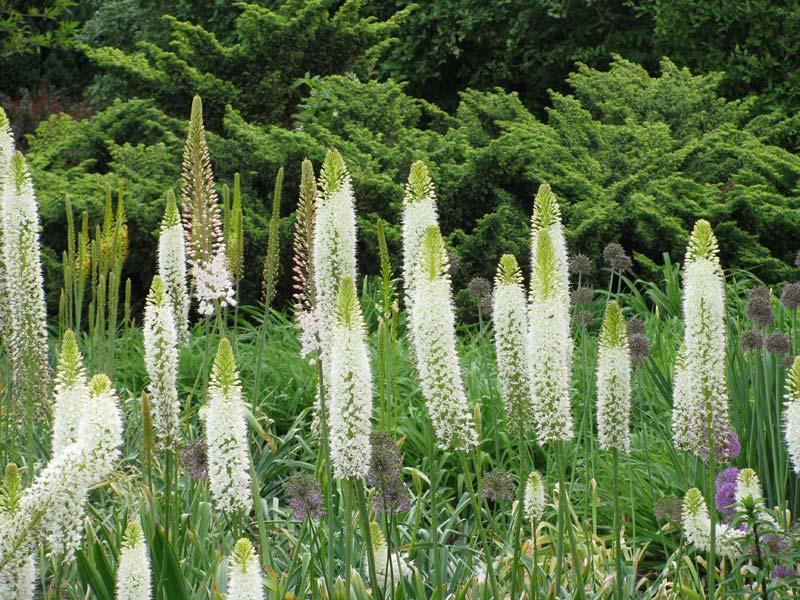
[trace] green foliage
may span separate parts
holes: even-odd
[[[240,11],[233,24],[235,34],[222,41],[216,34],[200,25],[169,15],[163,16],[171,30],[169,42],[160,45],[154,41],[140,41],[134,53],[112,46],[95,47],[84,45],[85,54],[104,71],[118,74],[120,85],[106,93],[151,97],[170,115],[182,115],[192,95],[201,94],[207,105],[206,119],[213,130],[218,126],[225,105],[232,102],[248,119],[262,123],[286,123],[302,93],[294,82],[307,75],[322,76],[350,71],[367,74],[404,12],[383,21],[361,16],[360,0],[347,0],[335,9],[325,0],[287,0],[273,10],[256,3],[239,3]]]
[[[521,257],[529,254],[528,230],[533,193],[545,181],[559,198],[571,252],[597,256],[608,241],[619,241],[638,259],[637,274],[649,277],[664,251],[681,262],[693,223],[702,217],[710,222],[718,238],[724,266],[749,269],[769,283],[794,276],[795,235],[800,228],[800,158],[770,143],[762,118],[751,118],[749,102],[727,101],[718,95],[720,75],[694,75],[665,59],[656,78],[632,62],[617,57],[606,73],[582,65],[569,79],[573,94],[554,93],[544,121],[533,116],[514,93],[467,91],[453,116],[424,101],[411,98],[397,82],[362,82],[350,75],[311,79],[309,96],[298,108],[293,129],[254,123],[232,105],[225,109],[223,138],[208,132],[208,144],[218,183],[232,180],[234,170],[241,171],[245,237],[245,273],[261,267],[266,252],[268,208],[278,168],[286,167],[281,214],[294,212],[302,159],[321,164],[329,148],[336,147],[348,163],[356,196],[362,249],[359,254],[361,272],[378,273],[376,217],[386,220],[385,236],[391,253],[399,252],[399,226],[405,180],[414,161],[424,160],[436,185],[442,232],[459,257],[453,276],[457,290],[475,276],[493,277],[492,267],[505,252]],[[69,195],[78,212],[87,208],[94,224],[100,212],[104,182],[125,179],[131,254],[127,268],[136,289],[145,290],[153,274],[155,235],[163,209],[164,190],[177,185],[185,122],[165,115],[151,101],[118,102],[89,120],[78,122],[66,116],[51,117],[30,139],[30,161],[42,206],[45,244],[59,254],[65,248],[63,196]],[[281,220],[282,273],[289,273],[291,216]],[[257,302],[259,282],[244,279],[240,296],[245,303]],[[290,278],[282,277],[276,293],[283,301],[289,297]]]
[[[33,3],[11,0],[0,7],[0,58],[4,59],[12,56],[26,54],[45,48],[67,47],[71,44],[78,23],[68,18],[69,9],[76,3],[71,0],[48,0],[44,2]]]

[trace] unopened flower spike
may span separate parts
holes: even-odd
[[[524,500],[524,509],[527,519],[533,521],[540,521],[543,515],[545,503],[545,495],[544,482],[541,475],[538,471],[534,470],[529,475],[526,482]]]

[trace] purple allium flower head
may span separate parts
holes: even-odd
[[[756,330],[748,330],[742,335],[741,342],[742,348],[746,351],[752,351],[762,349],[764,342],[764,336]]]
[[[403,481],[402,474],[402,456],[395,442],[390,435],[383,432],[374,432],[370,435],[372,450],[370,470],[367,477],[367,484],[376,489],[375,504],[375,509],[377,513],[390,512],[405,512],[410,506],[410,493]]]
[[[764,535],[763,540],[763,544],[769,549],[772,554],[778,554],[792,546],[792,541],[788,536],[782,533],[769,533]]]
[[[735,482],[731,483],[727,483],[727,482],[717,487],[715,500],[717,511],[726,517],[731,517],[735,511],[735,499],[737,486]]]
[[[486,278],[480,277],[473,277],[467,285],[467,291],[470,297],[473,298],[484,313],[491,313],[492,305],[492,291],[490,282]]]
[[[633,264],[631,259],[620,244],[613,242],[606,245],[603,251],[603,257],[606,264],[619,273],[631,270]]]
[[[580,325],[587,327],[591,327],[594,322],[594,317],[592,311],[579,311],[575,316],[575,321]]]
[[[515,483],[513,477],[507,472],[501,469],[495,469],[485,474],[483,478],[483,489],[482,496],[494,501],[503,500],[511,500],[514,496]]]
[[[626,326],[626,330],[629,337],[636,335],[645,335],[646,331],[645,324],[643,320],[637,317],[633,317],[627,321]]]
[[[790,577],[794,577],[798,575],[797,571],[794,567],[787,565],[779,565],[774,567],[771,573],[771,579],[776,580]]]
[[[724,428],[724,432],[716,438],[722,440],[721,444],[716,449],[716,455],[718,460],[724,462],[729,462],[736,459],[741,454],[741,443],[735,431],[729,428],[727,424],[722,426]],[[699,454],[703,460],[707,460],[708,453],[706,448],[701,448]]]
[[[787,310],[793,311],[800,307],[800,282],[793,283],[790,283],[785,286],[783,290],[780,298],[783,305]]]
[[[286,480],[283,485],[283,492],[286,497],[288,506],[293,510],[294,519],[303,520],[308,517],[313,518],[319,518],[323,513],[323,502],[322,493],[319,485],[315,478],[308,474],[304,473],[295,473]]]
[[[787,354],[790,349],[790,340],[783,332],[775,332],[768,335],[765,340],[765,346],[768,352],[775,354]]]
[[[593,300],[594,294],[593,290],[590,288],[582,286],[574,290],[572,294],[572,299],[575,304],[589,304]]]
[[[202,479],[206,478],[208,474],[207,453],[207,445],[205,439],[199,439],[184,446],[180,452],[180,462],[191,477],[197,479]]]
[[[636,333],[630,336],[629,339],[629,349],[632,363],[634,367],[637,366],[647,360],[650,355],[650,341],[645,335]]]
[[[682,521],[683,500],[679,498],[669,496],[661,498],[654,503],[653,509],[655,517],[659,521],[664,521],[678,523]]]
[[[756,325],[761,328],[765,328],[772,324],[773,320],[772,303],[770,290],[765,286],[759,285],[751,288],[747,306],[747,314],[749,319]]]
[[[577,254],[570,257],[568,263],[569,270],[572,274],[581,275],[590,275],[592,271],[592,260],[587,256],[583,254]]]

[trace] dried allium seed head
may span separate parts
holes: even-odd
[[[470,297],[475,300],[480,309],[485,313],[490,313],[492,306],[492,294],[491,285],[488,280],[482,277],[475,277],[468,282],[467,291]]]
[[[650,341],[644,334],[634,334],[629,337],[629,346],[631,357],[632,366],[636,367],[645,362],[650,357]]]
[[[646,335],[646,329],[644,321],[637,317],[633,317],[627,321],[626,326],[627,333],[629,337],[635,335]]]

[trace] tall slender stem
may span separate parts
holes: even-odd
[[[616,585],[617,600],[624,600],[623,591],[622,556],[621,545],[621,516],[619,504],[619,489],[618,452],[615,448],[612,452],[613,483],[614,503],[614,519],[615,553]]]

